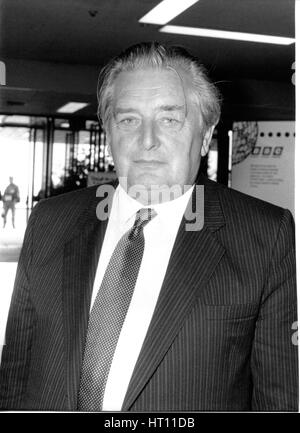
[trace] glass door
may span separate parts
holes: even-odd
[[[30,118],[25,116],[5,116],[1,116],[0,123],[0,185],[1,199],[0,206],[1,210],[0,227],[0,261],[17,261],[20,251],[29,216],[34,203],[34,196],[42,185],[43,159],[43,128],[36,128],[32,123]]]

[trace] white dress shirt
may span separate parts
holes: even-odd
[[[103,411],[120,411],[137,360],[151,320],[166,272],[174,242],[178,231],[179,226],[193,189],[191,188],[177,199],[159,204],[149,206],[145,206],[129,196],[119,184],[113,198],[111,211],[96,273],[93,289],[91,307],[92,307],[103,278],[105,271],[116,245],[125,232],[133,226],[135,220],[136,212],[143,207],[150,207],[155,209],[157,216],[144,227],[145,246],[142,260],[133,295],[118,341],[106,385],[103,403]]]

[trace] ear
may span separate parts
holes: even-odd
[[[201,149],[201,156],[203,157],[208,153],[209,147],[212,137],[215,126],[216,125],[212,125],[205,133],[203,139],[203,141]]]
[[[111,146],[110,134],[109,133],[106,129],[105,131],[106,139],[106,150],[109,156],[112,157]]]
[[[108,152],[109,157],[113,157],[112,156],[111,148],[109,140],[106,140],[107,150],[107,154]]]

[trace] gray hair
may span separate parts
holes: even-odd
[[[178,67],[184,70],[191,76],[204,124],[206,130],[210,127],[218,123],[220,116],[221,97],[217,88],[208,78],[204,67],[199,63],[198,59],[193,56],[181,47],[163,45],[157,42],[144,42],[132,46],[128,48],[119,55],[111,60],[102,70],[99,76],[97,93],[98,101],[98,109],[97,113],[100,121],[105,126],[110,118],[113,94],[113,85],[115,80],[120,73],[124,71],[132,71],[146,67],[159,68],[172,68],[179,76]]]

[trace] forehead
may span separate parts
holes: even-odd
[[[190,89],[190,85],[186,71],[177,72],[172,69],[145,69],[121,72],[117,77],[114,83],[113,92],[113,102],[115,106],[125,104],[132,100],[139,101],[146,100],[150,102],[157,99],[157,98],[166,100],[171,103],[184,104],[187,95]]]

